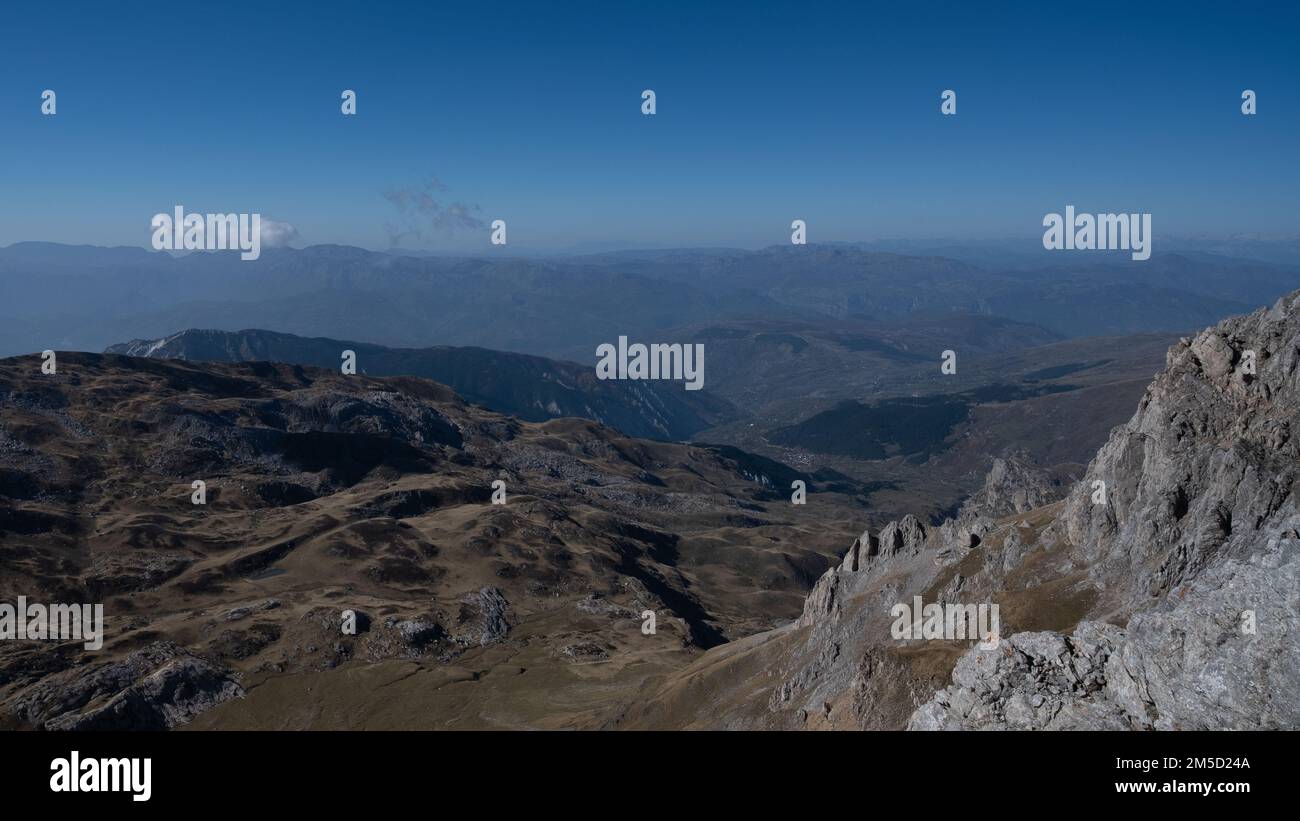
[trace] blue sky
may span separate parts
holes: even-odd
[[[435,176],[443,186],[434,199],[476,205],[478,219],[507,219],[512,248],[560,249],[594,243],[756,247],[788,241],[791,218],[808,220],[810,242],[891,238],[1037,236],[1043,214],[1073,204],[1083,211],[1150,211],[1159,233],[1294,233],[1300,158],[1300,51],[1294,40],[1300,13],[1283,4],[727,3],[619,3],[601,3],[63,4],[22,4],[7,10],[0,32],[0,245],[22,240],[148,245],[150,216],[180,203],[190,210],[252,212],[296,226],[300,245],[335,241],[384,250],[403,220],[384,192],[418,190]],[[402,247],[447,250],[487,249],[487,229],[427,230]],[[339,94],[346,87],[359,92],[358,116],[341,116]],[[1240,93],[1247,87],[1259,93],[1259,115],[1240,115]],[[941,90],[958,91],[957,117],[939,114]],[[58,92],[58,114],[41,116],[40,92]],[[642,116],[640,92],[657,91],[658,114]]]

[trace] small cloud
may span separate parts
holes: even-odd
[[[266,219],[261,219],[261,245],[265,247],[286,247],[292,242],[299,238],[299,232],[293,224]]]
[[[463,230],[482,230],[486,223],[476,215],[481,209],[477,204],[458,201],[444,203],[433,195],[448,189],[437,177],[433,177],[421,185],[385,191],[382,196],[397,209],[401,224],[389,223],[385,225],[392,246],[396,247],[407,237],[422,241],[431,233],[449,234]]]

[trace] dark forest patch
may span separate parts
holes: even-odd
[[[775,429],[767,434],[768,441],[777,445],[802,448],[814,452],[870,460],[877,460],[900,456],[922,461],[946,449],[946,441],[956,426],[967,420],[973,406],[989,403],[1018,401],[1049,394],[1074,390],[1075,386],[1061,385],[1028,386],[1004,384],[994,384],[959,393],[933,396],[892,398],[869,404],[847,401],[793,425]]]

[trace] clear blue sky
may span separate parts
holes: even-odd
[[[434,199],[478,205],[481,220],[508,219],[511,246],[549,248],[612,241],[649,245],[763,245],[788,241],[791,218],[808,220],[810,241],[1036,235],[1043,214],[1073,204],[1086,211],[1152,211],[1157,232],[1295,232],[1300,134],[1300,51],[1295,4],[811,3],[383,3],[23,3],[7,7],[0,31],[0,245],[22,240],[148,245],[148,217],[179,203],[192,210],[253,212],[297,226],[297,245],[338,242],[383,249],[404,219],[384,192],[416,190],[434,176],[446,187]],[[451,228],[404,240],[404,247],[442,249],[486,246],[487,231]],[[358,116],[341,116],[339,94],[346,87],[359,94]],[[1259,94],[1259,115],[1240,115],[1240,92],[1249,87]],[[649,87],[658,93],[658,114],[642,117],[639,93]],[[939,115],[940,91],[958,91],[957,117]],[[40,115],[40,92],[58,92],[57,116]]]

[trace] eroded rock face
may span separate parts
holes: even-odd
[[[878,538],[880,558],[887,559],[900,555],[914,556],[919,553],[927,538],[927,530],[916,517],[909,514],[899,521],[890,523],[881,530]]]
[[[1097,576],[1130,575],[1136,582],[1127,603],[1140,607],[1142,599],[1161,596],[1223,557],[1242,557],[1276,533],[1279,519],[1295,508],[1295,484],[1300,475],[1300,442],[1292,434],[1300,419],[1300,293],[1286,296],[1270,309],[1226,321],[1170,348],[1167,368],[1148,389],[1133,420],[1114,431],[1068,499],[1060,523],[1081,560],[1096,566]],[[1105,503],[1094,502],[1100,482],[1104,482]],[[1244,365],[1253,358],[1253,373]]]
[[[943,529],[928,527],[911,515],[883,526],[876,537],[865,531],[852,545],[840,564],[826,571],[811,590],[795,628],[809,628],[776,672],[780,679],[767,698],[768,721],[760,726],[790,729],[832,727],[886,729],[900,727],[913,708],[943,683],[892,652],[890,646],[890,607],[922,592],[948,562]]]
[[[1279,729],[1300,727],[1300,601],[1300,541],[1292,538],[1245,563],[1229,562],[1214,567],[1185,591],[1167,599],[1159,609],[1135,615],[1126,628],[1095,622],[1082,622],[1070,637],[1050,632],[1016,634],[994,651],[971,650],[961,658],[953,672],[953,684],[936,694],[913,714],[908,729],[1184,729],[1207,730]]]
[[[1065,495],[1069,487],[1049,471],[1031,464],[1025,459],[1014,456],[994,457],[983,487],[963,505],[957,519],[963,521],[979,518],[994,519],[1028,511],[1058,500]]]
[[[1292,532],[1284,541],[1266,545],[1247,562],[1230,561],[1206,570],[1185,593],[1180,589],[1156,610],[1136,615],[1127,626],[1126,639],[1107,665],[1107,694],[1141,725],[1161,729],[1294,729],[1300,726],[1300,543]]]
[[[795,627],[806,630],[794,643],[767,704],[774,726],[946,729],[1300,729],[1300,443],[1291,433],[1300,423],[1300,291],[1267,309],[1223,323],[1175,346],[1131,421],[1117,428],[1062,504],[1039,507],[1056,496],[1046,475],[1004,460],[995,465],[983,492],[954,519],[930,529],[911,517],[858,537],[841,563],[818,580]],[[899,640],[889,635],[887,612],[914,595],[928,602],[1001,603],[1005,614],[998,646]],[[933,687],[932,669],[945,664],[952,674]]]
[[[1300,292],[1248,316],[1226,321],[1170,349],[1167,370],[1153,382],[1131,422],[1116,429],[1068,500],[1056,526],[1077,563],[1085,565],[1117,624],[1129,613],[1125,627],[1083,620],[1069,637],[1056,633],[1013,634],[999,653],[970,650],[956,663],[952,685],[938,692],[911,716],[911,729],[1292,729],[1300,727],[1300,524],[1296,492],[1300,447],[1291,432],[1300,418]]]
[[[1105,666],[1115,647],[1117,627],[1086,621],[1069,637],[1053,632],[1018,633],[993,649],[976,649],[961,657],[952,673],[953,685],[937,693],[913,714],[907,729],[1128,729],[1123,712],[1099,694],[1105,688]]]
[[[463,597],[460,615],[461,631],[456,637],[456,642],[463,645],[486,645],[501,639],[508,633],[512,626],[509,615],[509,603],[498,588],[488,586]]]
[[[933,534],[916,517],[909,514],[899,521],[890,522],[881,529],[878,536],[871,536],[867,530],[853,543],[840,564],[827,570],[813,587],[805,601],[803,612],[797,624],[803,626],[834,620],[838,615],[841,601],[848,593],[858,591],[866,579],[879,575],[885,568],[906,562],[922,554]]]
[[[244,694],[244,690],[230,672],[170,642],[155,642],[120,661],[91,668],[70,670],[42,681],[24,696],[17,710],[30,724],[38,728],[56,730],[157,730],[170,729],[185,723],[204,710]]]

